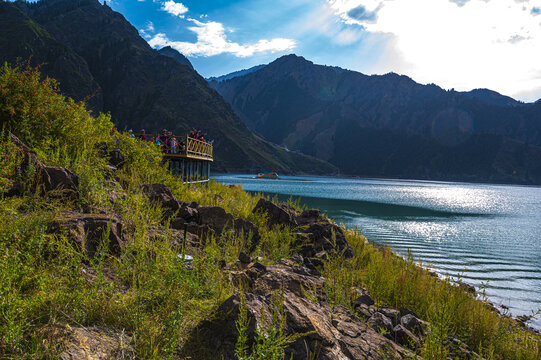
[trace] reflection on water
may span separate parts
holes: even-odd
[[[282,201],[292,196],[308,207],[319,208],[332,218],[350,228],[357,228],[370,239],[378,243],[390,245],[397,253],[405,255],[410,249],[416,259],[443,275],[459,276],[476,287],[486,286],[486,293],[494,303],[508,306],[514,314],[528,314],[541,307],[541,188],[533,187],[417,181],[366,179],[350,179],[315,177],[285,177],[280,180],[269,180],[255,179],[247,175],[218,175],[216,179],[227,184],[242,184],[244,190],[276,194]],[[534,325],[541,329],[541,321],[537,320]]]

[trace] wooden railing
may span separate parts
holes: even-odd
[[[177,146],[174,148],[168,147],[163,142],[163,135],[155,134],[134,134],[135,137],[140,138],[145,137],[147,141],[153,138],[161,138],[161,142],[160,147],[162,148],[165,157],[172,158],[182,157],[189,158],[194,158],[212,161],[213,159],[213,145],[207,142],[192,138],[187,135],[184,138],[184,144],[180,141],[183,137],[171,136],[179,140]]]
[[[191,156],[209,159],[213,159],[213,145],[210,144],[204,141],[199,140],[194,138],[192,138],[187,135],[185,139],[185,152],[187,156]]]

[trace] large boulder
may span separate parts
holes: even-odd
[[[197,210],[199,215],[199,223],[202,225],[207,225],[213,229],[217,234],[221,234],[226,227],[230,228],[234,226],[234,216],[226,212],[223,208],[216,206],[199,206]]]
[[[368,319],[368,323],[371,327],[379,332],[383,333],[388,336],[393,333],[393,325],[391,320],[380,312],[376,312]]]
[[[78,176],[69,170],[62,167],[46,166],[39,160],[35,152],[33,151],[14,135],[9,133],[10,139],[22,152],[24,155],[24,159],[20,169],[24,172],[32,166],[35,170],[35,178],[32,183],[40,192],[63,191],[67,194],[75,196],[78,190],[79,181]]]
[[[55,220],[48,225],[48,231],[51,233],[66,233],[69,239],[79,247],[85,251],[91,257],[95,256],[97,251],[104,240],[107,242],[107,251],[112,255],[119,256],[121,251],[125,244],[125,240],[123,234],[123,225],[117,217],[111,215],[103,214],[64,213],[61,218]]]
[[[297,214],[296,210],[288,206],[280,204],[275,204],[263,198],[261,198],[258,202],[253,210],[253,213],[262,213],[267,215],[268,219],[268,226],[283,225],[294,226],[298,226],[296,219]]]
[[[400,324],[410,331],[418,336],[424,336],[428,327],[428,323],[418,318],[412,313],[411,313],[404,316],[400,318]]]
[[[296,216],[296,220],[299,226],[311,225],[320,221],[321,216],[320,215],[320,210],[316,209],[307,209],[309,210],[304,210],[300,215]]]
[[[78,191],[78,182],[79,184],[78,176],[69,170],[61,167],[42,166],[40,170],[41,174],[41,179],[44,187],[46,191],[61,190],[65,190]]]
[[[323,290],[323,278],[311,275],[310,271],[303,266],[291,265],[289,260],[282,264],[266,266],[259,264],[251,264],[241,270],[229,270],[234,284],[243,278],[248,322],[246,334],[249,344],[253,344],[257,329],[268,329],[272,313],[273,302],[271,293],[275,291],[282,293],[280,302],[283,306],[283,312],[285,316],[284,333],[288,335],[305,334],[285,347],[286,359],[300,359],[315,358],[323,360],[364,359],[415,358],[415,355],[380,334],[344,307],[340,306],[332,306],[326,302]],[[236,294],[230,297],[218,308],[215,315],[195,328],[180,352],[180,357],[203,358],[236,359],[234,352],[238,336],[237,322],[240,312],[240,295]],[[200,353],[210,349],[210,353]]]
[[[44,327],[40,332],[43,343],[49,346],[45,347],[60,349],[59,359],[66,360],[86,360],[131,359],[135,357],[135,350],[131,347],[132,339],[124,331],[101,327],[91,327],[60,325]]]
[[[346,239],[343,231],[339,226],[329,223],[314,223],[304,230],[302,232],[308,235],[308,242],[304,244],[300,251],[300,254],[305,257],[313,257],[317,254],[323,251],[327,253],[336,253],[341,255],[345,258],[349,258],[353,256],[353,251]]]
[[[180,203],[173,195],[171,189],[167,186],[163,184],[144,184],[141,188],[143,192],[148,196],[151,201],[156,203],[160,205],[165,211],[165,217],[170,217],[171,216],[180,209]]]

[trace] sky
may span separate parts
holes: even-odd
[[[384,74],[390,72],[406,75],[423,84],[434,83],[445,89],[467,91],[476,88],[488,88],[528,103],[541,98],[541,0],[229,0],[109,0],[109,6],[122,14],[135,26],[152,47],[159,48],[169,45],[187,56],[199,73],[204,77],[217,76],[271,62],[282,55],[294,53],[318,64],[337,66],[367,74]]]

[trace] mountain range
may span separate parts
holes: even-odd
[[[267,65],[209,81],[210,85],[225,98],[248,127],[267,139],[273,142],[332,163],[346,174],[364,176],[410,178],[440,180],[503,182],[541,184],[541,102],[526,104],[487,89],[478,89],[468,92],[447,91],[433,84],[421,85],[406,76],[393,73],[372,76],[335,67],[317,65],[297,55],[286,55]]]
[[[29,60],[32,65],[39,65],[43,73],[57,79],[62,93],[77,100],[85,100],[89,108],[97,112],[109,112],[118,128],[153,131],[166,128],[179,135],[198,127],[215,140],[215,171],[269,171],[333,174],[339,172],[349,175],[467,181],[505,182],[541,185],[541,102],[526,104],[488,89],[478,89],[467,92],[447,91],[433,84],[421,85],[406,76],[393,73],[371,76],[337,67],[321,66],[295,55],[284,56],[268,64],[206,80],[200,76],[186,57],[171,47],[155,50],[140,36],[138,31],[120,14],[96,0],[47,0],[31,3],[20,1],[0,3],[0,61],[14,63]]]
[[[208,133],[208,138],[215,139],[215,170],[257,171],[274,170],[285,172],[334,173],[337,168],[321,160],[283,150],[250,131],[221,96],[209,86],[206,80],[197,73],[187,59],[172,48],[165,48],[158,51],[150,47],[135,28],[120,14],[96,0],[42,0],[35,3],[20,1],[0,3],[0,61],[14,63],[29,59],[31,65],[40,65],[43,73],[58,80],[61,91],[76,100],[85,100],[91,109],[110,113],[114,122],[119,129],[158,131],[165,128],[177,134],[185,134],[194,127]]]

